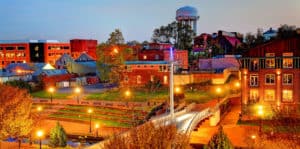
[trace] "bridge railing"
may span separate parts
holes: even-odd
[[[203,110],[195,115],[191,121],[188,127],[188,128],[185,133],[187,134],[191,134],[190,133],[199,123],[201,121],[211,116],[212,114],[211,109],[209,108],[207,108]]]

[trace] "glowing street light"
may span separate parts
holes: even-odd
[[[42,106],[39,106],[35,109],[39,112],[41,112],[43,110]]]
[[[218,96],[218,103],[220,100],[220,94],[222,93],[222,89],[219,87],[217,87],[216,90],[216,92]]]
[[[81,89],[78,87],[77,86],[74,90],[74,91],[77,96],[77,104],[79,104],[79,94],[81,93]]]
[[[51,98],[50,99],[52,104],[53,93],[55,92],[55,88],[51,86],[51,87],[48,88],[48,92],[50,93]]]
[[[181,88],[179,87],[175,87],[175,93],[178,93],[176,94],[181,93]]]
[[[36,133],[37,138],[39,138],[39,141],[40,149],[42,148],[42,137],[44,136],[44,132],[42,130],[38,130]]]
[[[93,112],[93,111],[90,107],[87,111],[88,115],[89,113],[90,123],[89,132],[91,133],[92,132],[91,125],[91,115]]]
[[[259,130],[260,135],[262,131],[262,119],[264,112],[263,107],[264,106],[260,105],[259,104],[257,114],[259,115],[260,123]]]
[[[98,137],[98,130],[100,126],[97,122],[95,125],[96,133],[96,137]]]
[[[131,94],[130,90],[126,90],[128,91],[125,91],[125,95],[126,97],[130,97],[131,95]]]

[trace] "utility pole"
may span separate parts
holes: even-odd
[[[175,119],[173,118],[175,118],[174,113],[174,81],[173,77],[174,67],[173,59],[174,61],[173,56],[173,47],[171,47],[170,50],[170,110],[171,120],[173,123]]]

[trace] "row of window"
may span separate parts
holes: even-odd
[[[285,85],[292,85],[293,83],[293,74],[283,74],[282,77],[282,84]],[[265,85],[274,85],[275,83],[275,74],[266,74],[265,77]],[[259,76],[256,74],[251,74],[250,77],[250,82],[249,80],[250,86],[258,86],[259,84]]]
[[[275,94],[275,90],[271,89],[268,89],[264,90],[264,101],[275,101],[276,97]],[[293,100],[293,90],[282,90],[282,97],[281,101],[286,102],[292,102]],[[259,91],[256,89],[250,89],[250,95],[249,99],[252,101],[258,101],[259,99]]]
[[[137,84],[141,84],[142,82],[142,76],[141,75],[137,75],[136,80]],[[166,74],[163,78],[163,84],[167,84],[168,82],[168,77]],[[124,80],[127,84],[129,81],[129,76],[127,75],[124,76]],[[150,81],[154,81],[154,75],[151,75],[150,77]]]
[[[168,72],[169,71],[169,67],[166,65],[160,65],[159,68],[159,70],[157,71],[162,72]],[[132,70],[132,66],[128,65],[124,65],[126,66],[124,68],[126,72],[131,72]],[[148,65],[140,66],[142,65],[138,65],[135,67],[139,68],[143,67],[144,68],[150,67],[152,68],[155,66],[153,65]]]
[[[23,50],[27,49],[23,46],[18,46],[14,47],[10,46],[8,47],[0,47],[0,50],[5,50],[3,49],[8,50]]]
[[[0,57],[2,58],[6,57],[7,58],[22,57],[26,57],[26,54],[24,53],[7,53],[3,54],[5,53],[0,53]]]
[[[51,50],[67,50],[71,48],[68,46],[48,46],[48,49]]]

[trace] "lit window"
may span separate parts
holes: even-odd
[[[283,68],[293,68],[293,59],[291,58],[293,55],[293,53],[283,53]]]
[[[285,102],[292,102],[293,100],[293,91],[291,90],[283,90],[282,93],[282,101]]]
[[[267,101],[275,101],[275,91],[273,90],[267,89],[266,91],[265,89],[265,93],[264,96],[265,94],[264,100]]]
[[[250,97],[249,97],[251,101],[258,101],[259,96],[258,95],[258,90],[256,89],[250,89]]]
[[[147,58],[146,54],[145,56],[144,54],[143,59],[146,60]]]
[[[151,75],[150,77],[150,81],[152,81],[153,83],[154,79],[154,75]]]
[[[258,86],[258,75],[250,75],[250,86]]]
[[[275,68],[275,60],[274,56],[275,58],[275,53],[266,53],[266,57],[273,57],[271,58],[266,58],[266,63],[265,61],[266,65],[265,63],[266,67],[267,68]]]
[[[283,80],[283,85],[292,85],[293,83],[293,74],[283,74],[283,78],[282,82]]]
[[[168,75],[167,77],[165,74],[163,83],[166,84],[168,83]]]
[[[141,84],[141,76],[139,74],[137,77],[137,84]]]
[[[268,85],[274,85],[275,83],[275,74],[266,74],[265,77],[265,84]]]
[[[258,59],[252,59],[251,62],[251,70],[258,70],[259,66],[258,68],[259,65],[258,64]]]

